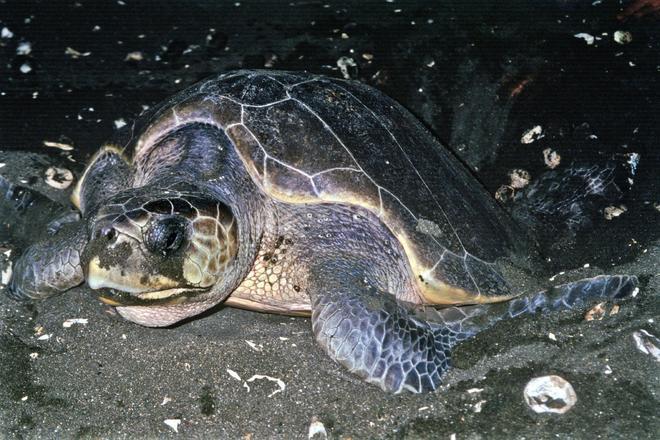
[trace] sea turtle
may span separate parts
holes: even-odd
[[[269,71],[237,71],[200,82],[163,103],[147,118],[137,137],[123,149],[106,145],[93,157],[71,197],[83,220],[64,225],[50,240],[32,245],[16,263],[9,291],[14,298],[41,299],[85,282],[124,318],[145,326],[167,326],[224,302],[229,305],[266,312],[310,316],[315,339],[331,357],[357,375],[389,392],[435,390],[448,367],[451,347],[500,318],[553,309],[570,308],[590,297],[617,297],[627,295],[636,285],[635,277],[623,275],[595,277],[534,294],[535,285],[508,282],[515,267],[535,258],[535,245],[494,202],[469,172],[403,107],[376,90],[360,83],[306,74]]]

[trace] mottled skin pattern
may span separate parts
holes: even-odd
[[[167,326],[197,314],[221,302],[254,310],[310,316],[315,339],[332,358],[367,381],[389,392],[436,390],[449,365],[452,346],[501,319],[523,314],[578,307],[591,298],[616,298],[628,295],[637,284],[631,276],[604,276],[570,283],[541,293],[527,293],[506,304],[489,304],[516,296],[492,260],[512,255],[516,249],[529,249],[525,234],[519,234],[465,170],[405,110],[379,93],[360,84],[286,73],[238,72],[203,82],[162,105],[128,151],[106,146],[94,157],[72,197],[84,220],[65,226],[48,241],[32,245],[16,263],[9,294],[18,299],[41,299],[86,282],[105,303],[115,306],[122,317],[145,326]],[[462,307],[436,308],[439,304],[475,304]]]

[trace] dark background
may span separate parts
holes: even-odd
[[[237,68],[266,68],[306,71],[341,77],[337,62],[342,56],[354,59],[347,75],[381,89],[408,108],[472,169],[491,194],[510,180],[506,174],[515,167],[530,171],[533,180],[546,171],[542,151],[548,147],[562,154],[560,170],[576,163],[601,165],[613,160],[624,165],[631,152],[641,157],[634,176],[627,168],[620,201],[628,211],[610,222],[597,209],[588,228],[560,237],[547,255],[556,271],[590,264],[596,274],[616,266],[642,276],[648,295],[656,295],[660,150],[660,22],[650,5],[641,16],[618,17],[630,1],[360,1],[204,2],[182,1],[0,1],[0,29],[6,27],[14,36],[0,39],[0,149],[6,158],[25,150],[41,155],[21,170],[0,169],[0,174],[37,179],[46,163],[66,164],[77,176],[92,153],[106,140],[122,144],[132,138],[132,122],[144,109],[207,76]],[[82,291],[29,308],[3,299],[0,360],[1,436],[20,437],[54,436],[77,437],[165,436],[173,433],[161,419],[182,417],[185,436],[304,437],[312,416],[323,420],[331,436],[465,436],[567,435],[590,438],[591,434],[651,437],[658,433],[658,370],[633,347],[628,334],[657,316],[657,300],[647,298],[601,327],[582,328],[580,315],[505,324],[459,351],[457,368],[447,380],[453,388],[432,396],[388,396],[343,374],[313,345],[306,321],[226,310],[168,331],[143,329],[100,313],[97,304]],[[584,405],[559,420],[534,416],[521,402],[520,391],[532,374],[561,372],[576,385]],[[269,399],[268,384],[248,394],[225,373],[232,359],[244,379],[250,370],[275,371],[290,385],[286,392]],[[70,330],[50,342],[36,342],[35,325],[62,334],[61,321],[82,314],[94,321],[72,337]],[[472,387],[486,388],[484,413],[475,413],[470,406],[480,399],[464,391]],[[545,137],[531,144],[520,144],[522,133],[541,124]],[[256,360],[244,339],[264,340],[265,349]],[[631,32],[632,42],[621,46],[612,39],[616,30]],[[599,362],[612,364],[620,383],[604,377]],[[45,140],[72,144],[70,153],[42,146]],[[174,396],[176,412],[159,404],[165,394]],[[584,32],[599,38],[591,45],[573,35]],[[32,45],[29,55],[16,54],[21,41]],[[45,188],[46,195],[62,201],[64,193]],[[547,332],[560,334],[559,343],[548,342]],[[141,52],[142,60],[126,60],[131,52]],[[35,362],[27,357],[34,351],[42,353]]]

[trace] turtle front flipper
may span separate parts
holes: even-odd
[[[58,233],[50,238],[30,246],[15,263],[12,277],[8,286],[8,295],[16,300],[43,299],[72,288],[84,282],[84,276],[80,260],[81,253],[87,242],[87,235],[83,222],[65,224]]]
[[[312,302],[312,326],[316,340],[331,357],[355,374],[389,392],[398,393],[405,389],[416,393],[435,390],[440,384],[442,376],[449,366],[451,348],[466,336],[454,331],[450,326],[438,325],[419,319],[414,306],[396,300],[392,294],[370,287],[362,274],[338,261],[337,264],[326,264],[312,271],[310,294]]]
[[[71,197],[72,203],[80,210],[83,215],[86,215],[109,197],[130,186],[132,175],[132,170],[119,149],[113,146],[103,146],[99,152],[94,155],[84,173],[78,182]]]

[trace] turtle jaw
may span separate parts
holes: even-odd
[[[98,291],[98,299],[105,304],[116,307],[144,306],[157,305],[161,306],[182,304],[189,301],[191,297],[207,291],[209,289],[191,288],[176,288],[144,292],[137,294],[133,294],[115,289],[103,288]]]
[[[117,276],[117,268],[106,269],[100,266],[98,257],[94,257],[87,266],[86,275],[87,283],[91,289],[98,291],[99,299],[106,304],[114,306],[132,306],[137,305],[146,306],[154,304],[162,305],[171,304],[179,304],[187,301],[192,297],[207,291],[209,288],[203,288],[186,286],[164,276],[149,277],[149,284],[144,284],[137,273],[132,276]]]

